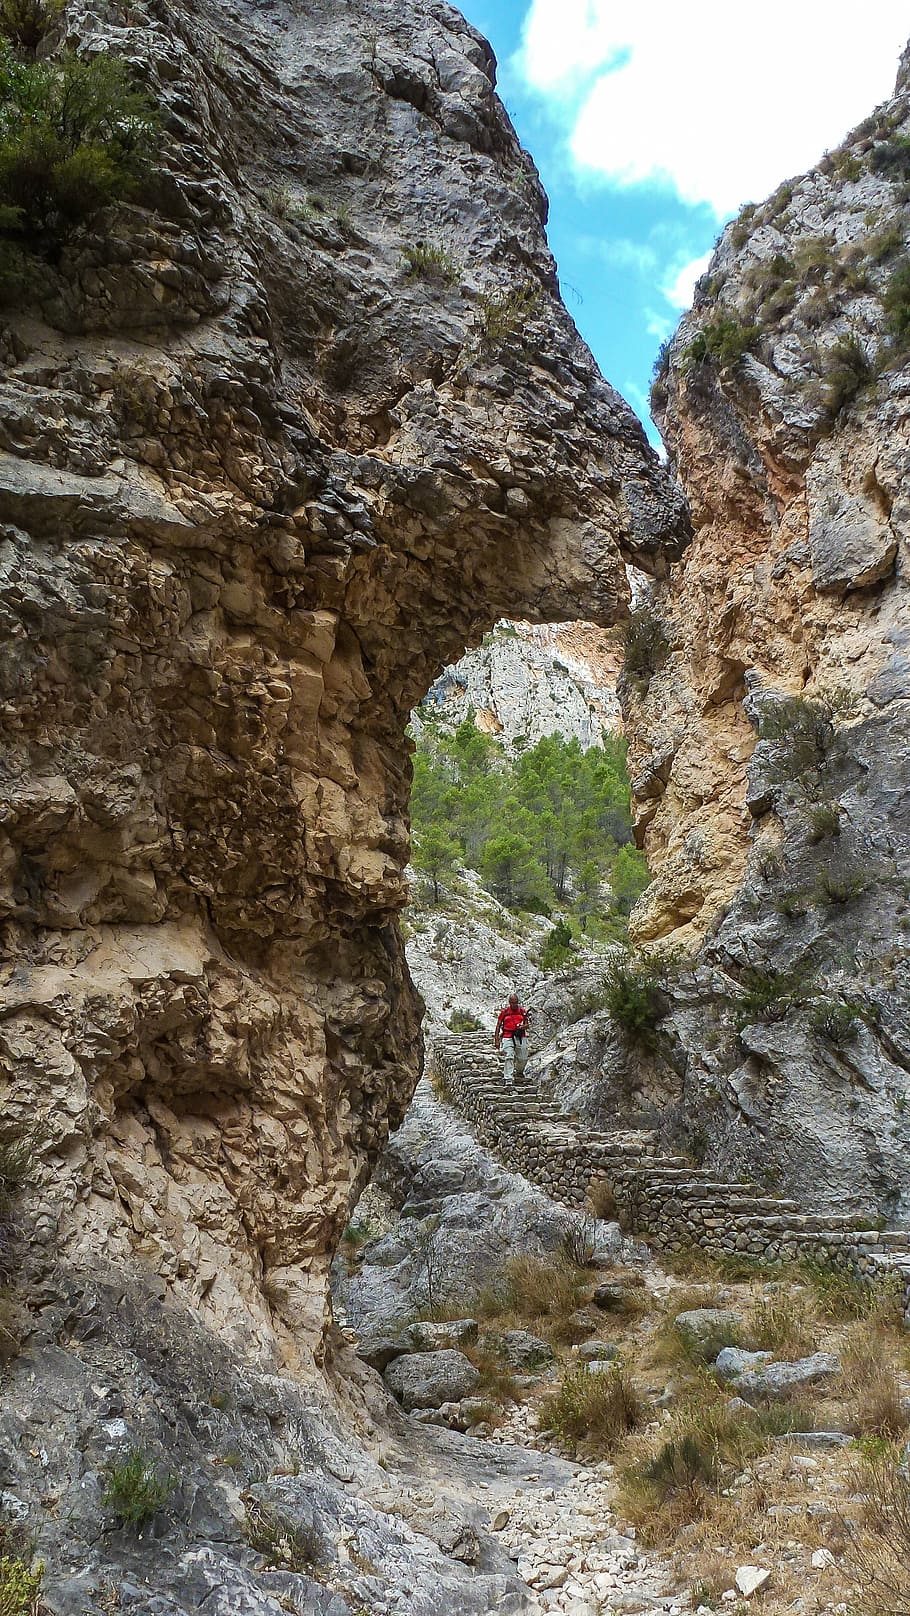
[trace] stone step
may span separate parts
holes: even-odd
[[[465,1114],[510,1168],[510,1134],[528,1167],[524,1168],[560,1198],[560,1181],[570,1200],[573,1193],[572,1156],[589,1152],[593,1182],[604,1179],[626,1194],[646,1238],[673,1244],[680,1237],[673,1231],[689,1220],[692,1231],[702,1228],[711,1251],[728,1223],[735,1222],[736,1247],[760,1253],[762,1242],[808,1252],[828,1245],[868,1255],[879,1269],[895,1271],[910,1291],[910,1229],[864,1229],[855,1213],[829,1214],[805,1212],[795,1200],[770,1194],[760,1184],[720,1179],[709,1169],[696,1168],[686,1157],[661,1153],[655,1130],[592,1131],[576,1113],[562,1106],[548,1083],[539,1084],[525,1074],[506,1082],[487,1033],[435,1036],[430,1049]],[[681,1217],[661,1229],[661,1212],[676,1205]]]

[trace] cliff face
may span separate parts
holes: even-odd
[[[477,649],[470,651],[436,680],[428,693],[429,711],[452,728],[473,712],[476,727],[497,737],[507,749],[515,743],[533,745],[549,734],[577,740],[584,749],[601,745],[604,731],[621,727],[615,688],[621,658],[614,637],[586,623],[542,625],[508,623],[498,627]]]
[[[18,307],[3,310],[0,411],[0,601],[4,754],[0,791],[3,936],[0,1037],[7,1117],[39,1122],[34,1178],[35,1252],[143,1264],[237,1344],[291,1358],[323,1330],[325,1271],[353,1195],[410,1096],[420,1063],[419,1014],[397,929],[407,851],[408,712],[437,674],[503,614],[610,621],[626,610],[625,556],[657,568],[685,542],[685,517],[632,415],[597,372],[558,298],[538,180],[495,96],[491,50],[447,5],[365,0],[350,4],[73,4],[56,43],[125,56],[161,107],[161,150],[147,195],[71,241]]]
[[[641,838],[657,878],[633,918],[638,939],[703,943],[696,985],[676,990],[673,1018],[680,1116],[723,1168],[767,1172],[808,1202],[835,1204],[844,1197],[891,1214],[910,1210],[906,1107],[910,1044],[907,1015],[908,733],[910,374],[906,362],[910,273],[907,257],[910,85],[903,69],[894,97],[816,168],[728,226],[655,386],[668,447],[691,505],[696,536],[685,558],[651,594],[652,670],[622,683]]]

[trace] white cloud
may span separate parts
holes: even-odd
[[[664,296],[674,309],[680,310],[687,309],[692,302],[695,284],[700,277],[707,269],[712,257],[712,250],[685,263],[679,268],[674,267],[670,270],[668,280],[660,287]]]
[[[591,237],[590,242],[590,250],[603,262],[612,266],[633,270],[645,277],[653,277],[659,266],[658,254],[653,246],[645,242],[637,242],[627,237],[601,238]]]
[[[661,313],[651,308],[646,308],[644,312],[644,329],[646,334],[655,338],[661,343],[670,336],[674,329],[677,322],[677,316],[670,316],[665,313]]]
[[[532,0],[517,65],[526,83],[549,98],[569,126],[570,149],[577,165],[623,186],[659,184],[674,190],[685,203],[708,202],[723,217],[747,200],[760,200],[784,179],[808,167],[892,91],[898,58],[910,26],[906,0],[874,0],[859,11],[824,0],[767,0],[761,9],[724,0],[640,0],[637,6],[620,6],[617,0]]]

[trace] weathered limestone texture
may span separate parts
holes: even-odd
[[[670,455],[690,501],[696,537],[682,562],[651,593],[651,608],[665,626],[668,646],[656,645],[653,674],[621,681],[641,841],[656,879],[633,917],[636,940],[703,944],[698,974],[678,989],[668,1048],[691,1146],[724,1173],[756,1173],[810,1205],[910,1217],[908,958],[910,809],[907,786],[910,607],[908,593],[910,386],[906,336],[910,288],[905,168],[910,130],[910,70],[905,56],[894,97],[813,170],[728,226],[669,351],[655,394]]]
[[[588,624],[533,625],[512,622],[499,625],[478,648],[467,653],[436,680],[412,722],[417,732],[424,712],[451,729],[473,712],[475,725],[483,732],[495,735],[503,747],[536,744],[542,737],[555,735],[576,740],[585,749],[602,744],[604,732],[622,727],[615,685],[622,659],[617,637]]]
[[[4,739],[0,796],[3,938],[0,1035],[5,1115],[42,1121],[35,1234],[49,1252],[140,1260],[234,1344],[290,1360],[321,1338],[327,1265],[353,1196],[411,1093],[420,1064],[419,1004],[410,986],[395,918],[405,900],[409,711],[441,669],[503,615],[612,621],[626,610],[625,558],[657,570],[687,542],[686,513],[626,405],[600,377],[561,303],[543,231],[546,199],[495,95],[491,49],[447,4],[385,0],[288,4],[70,1],[60,37],[78,51],[114,50],[133,64],[161,108],[162,146],[150,194],[72,240],[29,306],[3,311],[0,398],[0,676]]]

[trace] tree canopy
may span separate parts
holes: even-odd
[[[450,872],[454,856],[478,873],[489,890],[509,908],[547,913],[556,907],[570,910],[583,931],[613,933],[649,880],[643,855],[632,845],[629,784],[624,739],[607,734],[602,747],[583,749],[578,741],[549,736],[518,749],[511,759],[495,739],[479,731],[470,715],[450,734],[430,719],[422,723],[415,756],[411,805],[416,867],[431,877],[437,902],[439,882]]]

